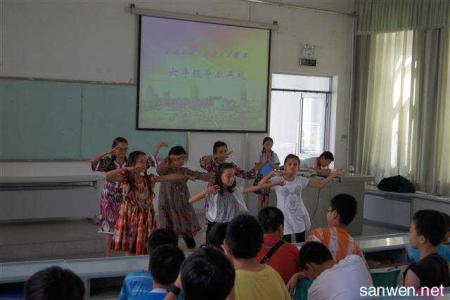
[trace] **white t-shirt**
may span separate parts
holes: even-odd
[[[310,218],[307,210],[302,200],[301,193],[303,189],[307,187],[309,179],[300,176],[291,181],[286,181],[284,186],[277,185],[273,187],[277,196],[277,207],[284,213],[284,234],[300,233],[309,230],[311,226]],[[271,182],[278,182],[284,179],[282,177],[276,176],[271,179]]]
[[[345,300],[360,299],[360,288],[374,286],[370,275],[362,258],[357,255],[349,255],[331,268],[321,273],[313,282],[308,291],[308,300]]]
[[[235,217],[243,212],[248,211],[244,200],[243,193],[243,187],[235,187],[233,193],[224,192],[223,194],[217,193],[208,195],[206,199],[208,206],[206,214],[208,221],[213,222],[217,222],[222,223],[229,222]]]

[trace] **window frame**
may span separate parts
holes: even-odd
[[[325,95],[325,119],[324,130],[323,143],[324,141],[323,152],[329,149],[330,138],[331,120],[331,98],[332,94],[331,90],[332,86],[332,76],[315,76],[303,74],[291,74],[273,73],[272,76],[275,74],[278,75],[287,75],[315,77],[325,77],[329,78],[330,88],[329,86],[329,91],[321,91],[313,90],[297,89],[275,88],[270,89],[272,99],[272,92],[276,91],[281,92],[290,92],[299,93],[300,109],[299,115],[300,121],[299,135],[297,140],[296,155],[309,155],[306,153],[302,152],[302,142],[303,116],[303,94],[318,94]],[[268,126],[270,127],[270,120]]]

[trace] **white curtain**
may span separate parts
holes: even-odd
[[[409,175],[411,171],[410,165],[411,153],[411,146],[413,133],[410,116],[415,104],[412,93],[412,53],[413,31],[403,31],[401,32],[376,34],[372,36],[368,75],[367,94],[367,102],[365,114],[365,127],[361,169],[363,173],[375,175],[378,180],[383,177],[401,174]]]
[[[375,175],[378,182],[381,178],[400,174],[409,178],[415,183],[418,189],[432,193],[450,195],[450,83],[449,46],[449,29],[399,31],[395,32],[373,34],[368,38],[361,40],[368,49],[367,72],[360,79],[356,78],[356,83],[363,87],[358,90],[355,121],[355,126],[354,159],[360,173]],[[358,61],[364,62],[367,58],[360,57]],[[365,86],[360,82],[366,82]]]

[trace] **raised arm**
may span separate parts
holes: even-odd
[[[241,169],[236,165],[234,165],[235,175],[236,176],[245,179],[254,179],[256,176],[256,172],[255,168],[251,169],[252,170],[246,171]]]
[[[275,176],[281,176],[282,174],[281,172],[277,171],[273,171],[271,172],[262,178],[260,182],[258,183],[261,184],[265,184],[269,182],[271,181],[269,180]]]
[[[322,188],[326,187],[335,177],[342,176],[344,175],[344,172],[340,171],[335,171],[337,172],[331,172],[330,175],[326,178],[322,180],[310,179],[308,183],[308,187],[317,188],[321,189]]]
[[[157,176],[155,176],[155,182],[163,182],[181,180],[195,180],[195,177],[185,174],[178,174],[174,173],[172,174]]]
[[[208,172],[209,172],[213,171],[214,161],[214,156],[212,155],[207,155],[202,157],[201,157],[199,161],[200,165],[200,167]]]
[[[196,194],[192,195],[191,196],[189,199],[189,203],[192,203],[203,199],[209,194],[213,194],[218,192],[219,190],[219,186],[217,185],[213,185],[215,186],[210,186],[205,189],[202,191]]]
[[[161,161],[158,165],[157,167],[157,171],[158,175],[163,175],[167,174],[167,173],[169,166],[169,158],[167,157]]]
[[[330,175],[331,174],[331,170],[329,168],[323,169],[322,169],[317,165],[315,169],[313,170],[315,171],[317,175],[326,176]]]
[[[270,188],[277,185],[281,186],[285,184],[284,180],[282,179],[276,182],[269,182],[261,184],[261,181],[258,185],[254,186],[248,186],[244,187],[244,193],[248,193],[258,191],[258,190]]]
[[[162,147],[168,147],[168,143],[163,141],[161,141],[157,146],[154,151],[153,154],[152,154],[155,159],[157,159],[159,155],[159,153]]]
[[[210,182],[214,175],[211,173],[204,172],[194,171],[190,169],[186,168],[186,174],[187,174],[195,178],[196,179],[208,182]]]
[[[105,173],[106,175],[106,179],[107,181],[118,182],[122,182],[126,173],[129,172],[134,172],[136,169],[136,167],[125,167],[121,169],[116,169]]]
[[[93,170],[95,171],[96,167],[97,164],[99,160],[106,156],[111,154],[114,150],[114,149],[108,151],[96,154],[95,156],[90,159],[90,161],[92,169]]]

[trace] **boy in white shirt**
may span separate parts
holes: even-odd
[[[373,286],[371,277],[362,258],[356,255],[349,255],[338,263],[335,263],[330,252],[326,246],[318,242],[307,242],[301,247],[299,255],[299,267],[310,280],[314,280],[308,291],[308,300],[325,300],[329,299],[338,300],[351,300],[360,298],[360,288]]]
[[[302,160],[301,161],[301,169],[305,169],[312,170],[318,175],[324,176],[328,176],[329,175],[331,171],[329,167],[330,164],[334,161],[334,157],[332,153],[328,151],[324,151],[319,157],[312,157]]]

